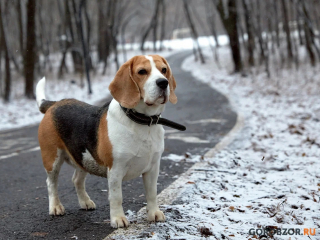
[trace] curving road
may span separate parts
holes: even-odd
[[[62,203],[66,209],[66,215],[61,217],[53,217],[48,215],[48,204],[46,184],[46,175],[43,167],[37,139],[37,125],[16,130],[0,133],[0,239],[35,239],[39,238],[50,239],[102,239],[113,231],[109,224],[109,206],[106,179],[94,176],[87,176],[87,192],[97,205],[97,209],[93,211],[80,210],[78,204],[76,193],[71,180],[74,169],[66,164],[62,167],[59,178],[59,195]],[[182,155],[188,152],[195,154],[204,154],[208,148],[212,148],[233,126],[236,121],[236,115],[232,110],[226,98],[206,85],[194,79],[191,75],[180,68],[182,61],[192,53],[189,51],[177,53],[167,58],[170,64],[177,82],[178,105],[169,104],[163,116],[170,119],[186,125],[187,131],[181,132],[170,129],[166,132],[165,155],[172,153]],[[123,183],[124,210],[137,211],[145,205],[145,200],[142,179],[137,179]],[[190,167],[192,163],[178,163],[168,160],[162,160],[160,174],[158,182],[158,192],[160,192],[176,179],[176,176],[184,172]]]

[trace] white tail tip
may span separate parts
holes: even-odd
[[[42,102],[45,98],[45,84],[46,80],[44,76],[37,84],[36,89],[36,99],[38,106],[39,108]]]

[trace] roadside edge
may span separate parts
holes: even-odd
[[[161,205],[170,205],[180,196],[184,189],[186,182],[188,182],[189,177],[195,169],[205,168],[208,163],[206,161],[202,161],[194,164],[189,170],[184,173],[175,181],[165,189],[158,195],[158,203],[161,209]],[[142,207],[137,213],[138,222],[131,224],[127,229],[120,228],[116,230],[107,236],[104,240],[119,239],[131,239],[140,234],[151,225],[146,221],[146,207]],[[224,136],[220,142],[219,142],[211,149],[204,155],[204,158],[210,158],[214,157],[217,153],[226,147],[231,144],[237,135],[242,129],[244,125],[244,118],[241,113],[237,112],[237,119],[235,124],[231,130]],[[234,105],[228,96],[226,96],[233,107]]]

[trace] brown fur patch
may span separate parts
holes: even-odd
[[[108,127],[107,118],[106,120],[107,113],[103,114],[100,120],[100,122],[98,130],[98,136],[97,153],[98,157],[97,162],[101,165],[106,166],[110,169],[111,169],[113,164],[112,147],[108,134]]]
[[[51,108],[45,113],[44,117],[39,126],[38,135],[39,142],[41,150],[42,158],[45,169],[49,172],[52,171],[53,165],[55,160],[57,156],[57,150],[60,149],[66,149],[65,145],[59,136],[56,130],[52,116]]]
[[[132,74],[133,70],[134,62],[137,57],[134,57],[129,60],[121,66],[112,82],[110,83],[109,88],[110,91],[112,96],[123,106],[128,108],[132,108],[137,105],[140,100],[141,96],[139,87]]]

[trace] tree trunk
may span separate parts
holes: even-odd
[[[68,72],[68,68],[66,64],[66,57],[68,49],[70,46],[71,35],[70,37],[67,32],[68,20],[66,16],[66,9],[64,12],[62,6],[61,1],[58,1],[58,5],[60,20],[61,21],[59,27],[58,36],[59,34],[59,43],[61,50],[62,57],[60,62],[58,74],[58,77],[61,78],[63,77],[64,71],[67,72]],[[64,34],[65,38],[61,38]]]
[[[30,99],[34,99],[35,98],[33,89],[34,77],[34,71],[36,59],[36,41],[35,16],[36,4],[36,0],[28,0],[27,7],[27,29],[28,29],[27,33],[26,48],[24,56],[25,62],[24,60],[25,70],[25,96]]]
[[[263,37],[262,34],[261,18],[260,3],[261,2],[257,1],[256,12],[256,25],[255,30],[256,34],[258,37],[258,41],[260,49],[260,62],[259,60],[260,65],[266,61],[266,54]]]
[[[284,30],[286,33],[287,46],[287,50],[288,58],[290,62],[293,60],[293,55],[292,46],[290,30],[289,25],[289,21],[288,12],[285,0],[281,0],[282,7],[284,20],[283,23]]]
[[[20,51],[23,56],[24,50],[24,40],[23,42],[24,37],[23,24],[22,15],[23,17],[22,13],[21,4],[21,0],[18,0],[16,4],[16,6],[18,17],[19,34],[19,39]]]
[[[119,3],[115,0],[109,0],[111,1],[110,10],[111,15],[110,13],[108,20],[109,34],[109,35],[111,46],[113,50],[114,54],[114,61],[116,65],[116,69],[117,71],[120,67],[120,65],[118,59],[117,40],[117,35],[118,31],[117,27],[115,23],[117,12],[117,3]]]
[[[112,8],[113,0],[108,0],[107,13],[106,15],[107,17],[103,23],[102,23],[104,26],[104,42],[101,43],[104,44],[105,50],[104,48],[103,59],[104,65],[102,74],[104,75],[106,72],[106,71],[108,64],[108,59],[112,45],[112,32],[110,32],[110,27],[109,25],[110,17],[112,14]],[[107,24],[104,23],[107,22]]]
[[[68,24],[68,28],[70,33],[71,39],[71,51],[73,62],[74,67],[74,71],[81,74],[82,75],[84,71],[83,60],[82,52],[80,47],[81,45],[81,38],[77,24],[77,23],[75,25],[75,30],[77,31],[74,31],[74,25],[72,21],[71,14],[71,9],[69,6],[69,0],[65,0],[66,16]],[[74,0],[71,0],[73,15],[73,17],[75,20],[76,23],[77,21],[77,11]]]
[[[216,29],[216,25],[214,20],[214,16],[208,6],[205,6],[205,10],[206,14],[207,24],[209,24],[210,29],[216,43],[216,47],[218,47],[219,49],[220,46],[217,33]]]
[[[137,11],[135,11],[129,15],[124,21],[121,27],[121,39],[123,54],[123,59],[125,63],[127,60],[127,56],[125,46],[126,42],[125,33],[126,28],[128,24],[132,19],[133,18],[136,16],[137,16]]]
[[[0,51],[3,50],[5,55],[5,82],[4,101],[7,102],[8,102],[10,98],[11,86],[11,80],[10,63],[9,54],[6,36],[3,18],[2,4],[0,1],[0,23],[1,43],[1,47]],[[1,58],[1,54],[0,56]]]
[[[253,26],[251,20],[252,20],[251,11],[251,7],[248,6],[247,0],[242,0],[243,5],[244,9],[245,21],[247,32],[248,38],[247,42],[248,58],[248,62],[250,66],[254,66],[254,54],[255,42],[253,30]]]
[[[299,2],[303,10],[303,13],[300,14],[303,16],[304,22],[304,27],[305,43],[308,54],[310,58],[311,65],[314,66],[316,65],[316,59],[314,51],[312,45],[313,45],[312,40],[312,35],[309,26],[308,27],[309,14],[303,1],[300,0]]]
[[[157,3],[157,7],[156,16],[154,17],[153,30],[153,51],[157,51],[156,43],[157,41],[157,34],[158,26],[159,16],[159,12],[158,14],[159,10],[160,4],[162,0],[159,0]]]
[[[150,30],[156,28],[158,16],[160,1],[162,0],[157,0],[153,16],[151,21],[145,32],[142,37],[141,41],[141,45],[140,47],[141,51],[144,51],[144,45],[147,38],[149,34]]]
[[[88,48],[86,44],[86,42],[83,31],[82,12],[84,6],[85,0],[81,0],[80,3],[78,10],[77,11],[75,0],[72,0],[73,7],[74,9],[74,13],[76,21],[77,28],[78,30],[78,34],[80,37],[82,45],[84,63],[88,86],[88,93],[89,95],[92,94],[91,84],[90,79],[90,75],[89,73],[90,69],[89,63]]]
[[[165,33],[166,25],[165,27],[166,11],[166,6],[164,0],[161,0],[162,11],[161,14],[161,25],[160,42],[160,49],[158,50],[162,51],[163,49],[163,42],[165,37]]]
[[[187,0],[183,0],[184,10],[187,18],[188,24],[191,30],[193,38],[197,46],[197,48],[202,65],[203,64],[205,63],[205,60],[203,56],[201,48],[198,41],[198,34],[195,27],[192,19],[191,16]]]
[[[274,17],[275,26],[276,38],[277,47],[280,48],[280,40],[279,25],[278,9],[278,3],[277,1],[273,1],[273,5]]]
[[[240,48],[239,36],[237,26],[237,11],[236,0],[228,0],[227,6],[229,15],[227,17],[223,6],[223,2],[224,1],[220,0],[219,1],[217,5],[217,9],[221,18],[223,24],[229,38],[230,46],[232,54],[232,56],[234,64],[234,72],[240,72],[242,69],[242,62]]]

